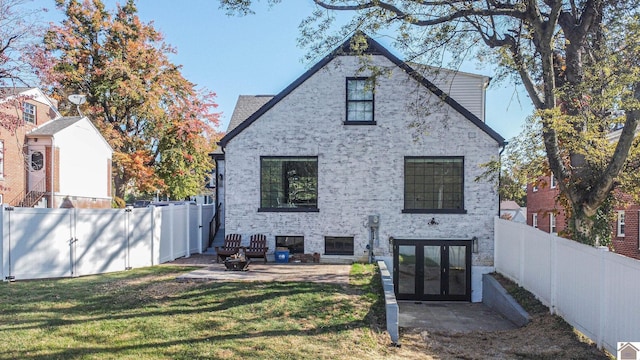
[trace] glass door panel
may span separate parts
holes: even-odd
[[[440,246],[425,246],[424,249],[423,265],[424,273],[424,295],[437,295],[441,294],[441,255]]]
[[[398,248],[398,292],[404,294],[415,294],[416,264],[416,245],[400,245]]]
[[[436,301],[449,300],[471,301],[471,240],[402,240],[394,240],[394,260],[393,273],[396,295],[398,300],[432,300]]]
[[[467,259],[466,252],[466,246],[449,246],[448,249],[449,254],[448,265],[449,295],[465,295],[467,287],[466,260]]]

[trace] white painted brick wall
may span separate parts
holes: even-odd
[[[364,255],[370,232],[364,225],[369,214],[380,214],[379,243],[375,249],[376,256],[390,256],[389,237],[400,239],[468,239],[478,236],[481,251],[473,256],[473,266],[493,266],[493,217],[497,215],[498,199],[495,184],[473,181],[484,170],[478,165],[498,157],[499,147],[495,140],[396,68],[391,75],[378,78],[375,95],[375,126],[345,126],[345,77],[366,76],[366,72],[357,74],[358,58],[344,56],[333,60],[228,143],[225,149],[225,194],[226,206],[225,233],[241,233],[246,243],[251,233],[267,234],[269,247],[273,252],[276,235],[300,235],[305,237],[305,252],[324,254],[324,236],[354,236],[356,258]],[[464,204],[467,214],[403,214],[404,156],[464,156],[465,171]],[[260,205],[260,156],[292,156],[318,156],[318,213],[257,212]],[[411,105],[416,99],[428,100],[425,107],[430,114],[419,127],[410,127],[420,118]],[[375,55],[373,62],[380,66],[393,66],[385,57]],[[439,225],[427,225],[433,217]]]

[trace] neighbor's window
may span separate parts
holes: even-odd
[[[347,96],[346,103],[346,123],[365,123],[370,124],[374,123],[374,92],[372,80],[365,78],[347,78],[346,87],[346,92]]]
[[[291,254],[304,254],[304,236],[276,236],[276,247],[287,248]]]
[[[325,255],[354,255],[354,237],[325,237]]]
[[[25,122],[27,122],[35,124],[36,122],[36,106],[32,104],[25,102],[24,101],[23,110],[23,118]]]
[[[555,176],[551,175],[550,180],[550,188],[552,189],[556,188],[556,181]]]
[[[464,161],[462,157],[405,157],[404,188],[404,212],[465,213],[464,206]]]
[[[617,236],[620,237],[624,237],[625,235],[625,211],[618,211],[617,214]]]
[[[556,219],[556,218],[555,214],[550,214],[550,233],[555,234],[557,234]]]
[[[318,165],[318,161],[317,157],[261,157],[261,202],[260,207],[262,211],[317,211]]]
[[[532,225],[534,228],[538,228],[538,215],[537,213],[533,213],[532,216]]]

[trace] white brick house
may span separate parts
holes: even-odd
[[[348,41],[322,60],[275,97],[240,97],[227,134],[220,142],[223,153],[214,156],[218,163],[218,199],[222,203],[224,232],[242,234],[245,243],[252,233],[266,234],[271,252],[278,246],[288,246],[292,252],[319,253],[323,261],[382,259],[393,266],[397,297],[404,299],[481,301],[481,274],[493,271],[493,219],[498,213],[497,184],[474,179],[485,170],[479,165],[498,158],[504,139],[484,123],[484,89],[489,79],[482,76],[446,71],[430,74],[434,82],[427,80],[372,39],[367,38],[366,62],[384,73],[373,77],[369,67],[363,68],[363,57],[352,55]],[[451,97],[442,92],[434,83],[451,91]],[[463,101],[454,101],[456,92]]]

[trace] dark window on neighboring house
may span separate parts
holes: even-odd
[[[284,248],[288,248],[291,254],[304,254],[304,236],[276,236],[276,247]]]
[[[261,198],[260,211],[317,211],[318,163],[317,157],[261,157]]]
[[[325,237],[325,255],[354,255],[354,237]]]
[[[36,106],[32,104],[25,102],[24,101],[23,110],[23,118],[25,122],[27,122],[35,124],[36,122]]]
[[[365,78],[347,78],[346,87],[346,119],[345,123],[350,124],[375,124],[374,119],[374,89],[372,81]]]
[[[431,212],[442,213],[465,213],[464,206],[464,161],[462,157],[405,157],[404,188],[404,213],[419,212],[427,213]]]

